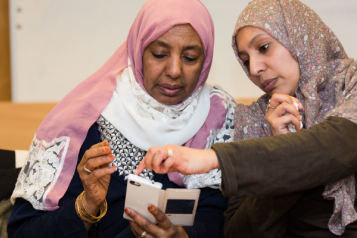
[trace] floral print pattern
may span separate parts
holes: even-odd
[[[57,138],[48,143],[37,139],[35,134],[35,137],[32,142],[27,159],[20,173],[13,193],[11,198],[14,203],[16,198],[20,197],[30,202],[35,209],[40,210],[47,210],[45,202],[47,193],[52,184],[56,183],[58,177],[63,165],[70,139],[69,137],[65,137]]]
[[[253,0],[240,15],[237,21],[232,39],[232,47],[239,62],[249,77],[249,72],[238,55],[237,43],[235,37],[238,31],[242,28],[248,26],[258,27],[265,31],[283,45],[299,63],[301,77],[295,94],[304,106],[305,110],[302,114],[305,128],[309,128],[331,116],[343,117],[357,123],[357,62],[347,56],[342,45],[332,31],[328,28],[314,11],[304,4],[297,0]],[[357,214],[354,209],[355,193],[355,180],[353,176],[328,185],[323,195],[325,199],[335,199],[334,211],[328,225],[331,232],[338,235],[343,234],[346,225],[357,220]],[[264,114],[270,96],[264,95],[250,106],[238,105],[235,116],[236,130],[235,141],[253,138],[258,138],[272,135]]]

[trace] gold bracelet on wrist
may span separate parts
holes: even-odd
[[[75,204],[75,208],[78,216],[84,221],[90,223],[95,223],[99,221],[105,215],[107,211],[107,202],[105,199],[104,202],[100,209],[100,215],[98,216],[94,216],[88,213],[85,208],[83,204],[83,200],[85,193],[85,191],[83,191],[77,198]]]

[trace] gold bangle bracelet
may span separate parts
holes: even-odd
[[[105,215],[107,211],[107,202],[106,199],[100,209],[100,215],[98,216],[94,216],[88,213],[85,208],[83,204],[83,200],[85,193],[85,191],[83,191],[77,198],[75,204],[75,208],[78,216],[84,221],[90,223],[95,223],[99,221]]]

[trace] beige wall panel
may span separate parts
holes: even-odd
[[[145,0],[126,1],[122,0],[108,0],[104,1],[90,0],[12,0],[10,1],[12,65],[12,98],[14,102],[39,102],[58,101],[83,80],[100,68],[126,38],[132,22]],[[212,15],[215,27],[215,44],[213,64],[208,80],[210,84],[218,84],[235,98],[247,98],[258,97],[264,93],[250,81],[235,58],[231,45],[231,37],[238,15],[251,0],[202,0]],[[357,38],[357,0],[302,0],[319,14],[322,19],[337,35],[350,57],[357,58],[357,49],[355,42]]]

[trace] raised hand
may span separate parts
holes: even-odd
[[[290,133],[290,130],[288,129],[288,125],[291,124],[295,126],[296,131],[300,130],[300,124],[302,117],[299,112],[294,105],[294,101],[298,105],[298,109],[301,110],[303,109],[303,106],[299,100],[294,97],[288,95],[280,94],[274,94],[271,98],[268,106],[266,112],[265,117],[269,124],[271,128],[273,135]]]
[[[83,204],[87,212],[95,216],[98,212],[106,197],[110,181],[110,175],[117,170],[115,166],[110,167],[109,165],[114,159],[114,155],[111,154],[111,150],[106,141],[94,145],[88,150],[85,153],[81,161],[77,167],[77,169],[85,191],[85,196],[83,200]]]

